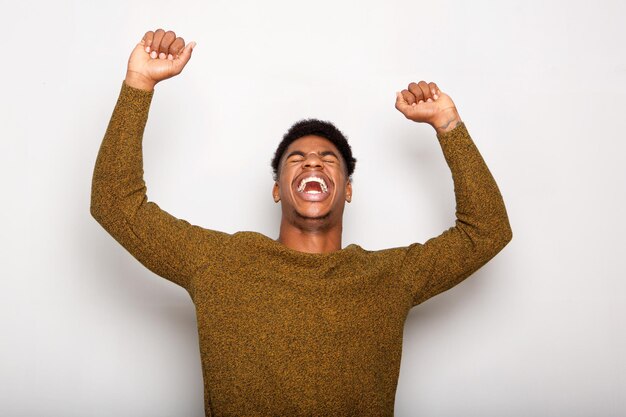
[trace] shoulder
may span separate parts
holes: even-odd
[[[345,250],[351,249],[351,251],[354,257],[367,268],[382,268],[388,270],[394,270],[400,267],[409,249],[413,245],[406,247],[398,247],[375,250],[367,250],[356,244],[350,244]]]

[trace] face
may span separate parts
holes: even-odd
[[[332,142],[319,136],[309,135],[298,139],[291,143],[282,156],[279,166],[279,177],[273,188],[273,197],[276,202],[280,201],[282,206],[283,218],[294,222],[310,220],[315,220],[332,225],[341,223],[345,202],[351,200],[352,190],[351,184],[346,174],[346,166],[340,153]]]

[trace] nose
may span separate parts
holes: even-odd
[[[322,168],[323,166],[323,162],[321,156],[316,153],[310,153],[305,157],[304,166],[306,168],[314,169],[318,168]]]

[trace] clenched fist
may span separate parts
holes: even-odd
[[[438,133],[443,133],[452,129],[458,125],[461,121],[460,117],[452,100],[448,95],[440,91],[437,85],[433,82],[427,83],[423,80],[418,83],[411,82],[407,88],[397,93],[395,107],[407,118],[416,122],[420,122],[427,123],[433,126]]]
[[[158,82],[176,75],[180,74],[191,57],[192,51],[196,44],[192,42],[186,45],[184,39],[176,36],[175,32],[159,29],[155,31],[148,31],[132,52],[128,62],[126,78],[126,83],[133,87],[151,91]]]

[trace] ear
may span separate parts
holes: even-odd
[[[275,182],[273,188],[272,193],[275,203],[277,203],[280,201],[280,197],[279,188],[278,182]]]
[[[346,200],[349,204],[350,203],[352,199],[352,187],[351,180],[348,179],[347,183],[346,184],[346,188],[345,192]]]

